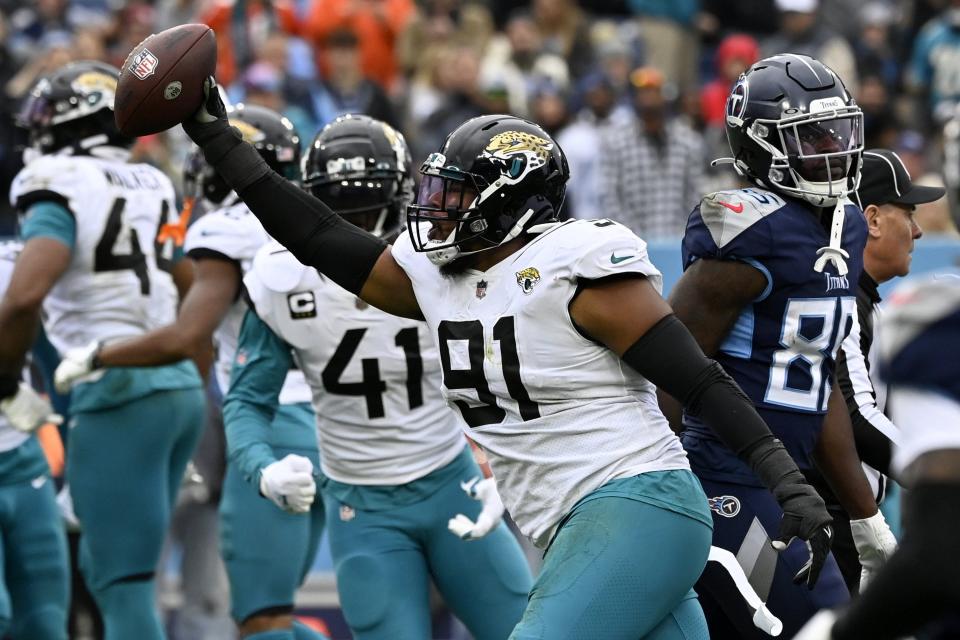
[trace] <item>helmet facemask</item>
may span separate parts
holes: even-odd
[[[498,247],[521,235],[527,228],[531,219],[549,204],[543,196],[535,199],[544,201],[533,207],[528,206],[528,201],[520,202],[510,197],[509,188],[522,182],[528,175],[544,166],[546,161],[541,155],[531,152],[522,155],[514,154],[507,158],[499,158],[493,153],[481,165],[488,175],[463,171],[455,167],[446,167],[446,157],[440,153],[431,154],[420,170],[422,178],[416,202],[407,208],[407,224],[415,250],[426,253],[432,262],[439,266],[447,265],[456,259]]]
[[[353,224],[379,237],[390,238],[396,234],[400,226],[400,218],[402,210],[410,200],[411,188],[401,171],[370,172],[362,170],[355,175],[347,174],[329,174],[334,179],[322,180],[308,180],[304,185],[313,195],[321,200],[338,215]]]
[[[746,133],[755,143],[771,154],[771,160],[768,174],[761,177],[769,186],[820,207],[832,206],[845,198],[857,188],[860,160],[863,149],[863,116],[858,106],[843,106],[838,108],[812,113],[789,115],[778,120],[756,118],[746,128]]]

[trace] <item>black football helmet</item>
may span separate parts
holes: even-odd
[[[37,81],[25,98],[16,119],[17,125],[29,132],[28,150],[34,154],[47,154],[64,150],[78,154],[88,153],[94,148],[106,146],[128,149],[135,140],[122,135],[116,127],[113,110],[119,70],[111,65],[96,61],[78,61],[66,65]]]
[[[412,158],[403,135],[384,122],[364,115],[348,114],[339,117],[327,125],[317,134],[303,159],[303,186],[342,217],[378,236],[389,238],[399,230],[403,212],[413,197]]]
[[[564,198],[569,169],[565,155],[557,143],[538,125],[517,117],[506,115],[485,115],[468,120],[449,135],[439,151],[430,155],[419,170],[422,178],[416,202],[408,207],[407,223],[413,245],[417,251],[425,252],[436,265],[444,265],[460,257],[499,246],[526,232],[536,232],[536,226],[557,221]]]
[[[741,75],[728,97],[725,117],[727,137],[737,172],[756,184],[788,196],[802,199],[818,207],[832,206],[857,188],[863,144],[863,117],[861,111],[839,77],[824,64],[809,56],[793,54],[779,54],[757,62]]]
[[[299,136],[291,122],[279,113],[265,107],[239,103],[227,111],[229,123],[239,130],[244,140],[254,146],[270,167],[290,181],[298,181],[301,148]],[[214,205],[221,204],[232,189],[206,161],[199,149],[194,149],[187,157],[184,169],[184,190],[187,195],[193,193]]]

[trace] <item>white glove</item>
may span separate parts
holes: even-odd
[[[313,476],[313,464],[309,458],[293,454],[289,454],[281,460],[272,463],[263,468],[260,475],[260,492],[282,509],[291,513],[308,513],[316,495],[316,483]]]
[[[824,609],[815,614],[799,632],[794,636],[793,640],[830,640],[832,628],[835,622],[837,617],[836,613],[828,609]]]
[[[101,346],[100,342],[94,341],[85,346],[68,350],[54,373],[54,386],[58,392],[64,394],[68,393],[76,382],[89,375],[97,369],[96,358]]]
[[[39,394],[28,384],[21,382],[16,394],[0,401],[0,410],[6,417],[12,426],[19,431],[29,433],[46,423],[60,424],[64,421],[61,416],[55,413],[49,400]]]
[[[484,537],[494,529],[501,521],[505,509],[497,490],[495,478],[480,479],[478,476],[469,481],[461,483],[461,487],[471,498],[482,501],[482,509],[475,523],[463,514],[458,514],[448,521],[448,529],[457,536],[465,540],[474,540]]]
[[[859,556],[859,560],[862,567],[860,585],[860,592],[864,591],[877,572],[893,554],[897,547],[897,542],[882,513],[878,510],[876,514],[868,518],[850,521],[852,536]]]
[[[70,491],[69,484],[65,484],[56,496],[56,500],[61,516],[65,523],[69,531],[80,531],[81,527],[80,523],[75,511],[72,495]]]

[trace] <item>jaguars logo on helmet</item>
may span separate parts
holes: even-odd
[[[75,154],[89,154],[118,157],[133,144],[134,139],[121,135],[115,124],[113,110],[119,70],[111,65],[96,61],[79,61],[67,65],[38,80],[25,98],[16,120],[18,126],[28,131],[29,140],[25,162],[39,155],[65,151]],[[121,150],[119,155],[106,149]]]
[[[408,207],[407,224],[415,251],[424,252],[438,266],[448,265],[460,257],[497,247],[525,233],[536,233],[539,225],[558,221],[570,171],[565,156],[557,143],[538,125],[514,116],[488,115],[469,120],[451,133],[437,153],[432,154],[421,167],[422,181],[416,202]]]

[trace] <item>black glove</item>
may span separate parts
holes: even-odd
[[[227,112],[218,90],[216,81],[211,75],[204,83],[205,100],[190,119],[182,123],[185,132],[202,150],[206,160],[228,184],[238,194],[249,185],[270,173],[270,169],[259,153],[252,146],[243,144],[243,139],[239,130],[231,126],[227,118]]]
[[[793,539],[798,537],[806,541],[810,554],[810,559],[794,577],[794,583],[807,585],[810,590],[814,587],[830,550],[832,538],[831,519],[823,500],[817,492],[806,480],[780,441],[771,436],[756,443],[746,451],[744,457],[766,487],[770,489],[784,513],[777,538],[771,545],[778,551],[784,551]]]
[[[216,80],[211,76],[205,80],[203,89],[205,97],[204,101],[194,114],[187,120],[182,123],[183,129],[192,140],[201,148],[212,139],[230,128],[225,107],[218,90]]]
[[[780,525],[778,537],[771,544],[778,551],[784,551],[794,538],[798,537],[806,541],[810,555],[809,559],[793,578],[794,584],[806,584],[809,589],[813,589],[830,551],[832,539],[831,517],[827,511],[823,500],[813,487],[807,483],[801,473],[797,471],[783,479],[772,491],[784,513]]]

